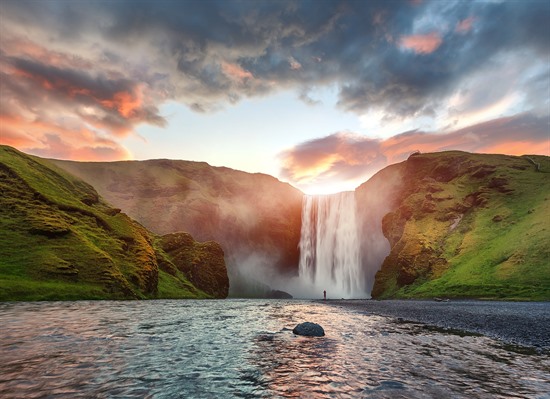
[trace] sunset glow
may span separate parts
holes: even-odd
[[[76,3],[52,0],[26,3],[8,0],[0,4],[2,19],[0,41],[0,142],[39,156],[80,160],[108,160],[168,158],[206,161],[213,165],[271,174],[308,192],[348,191],[388,164],[403,160],[413,151],[459,150],[520,155],[524,153],[549,154],[550,65],[547,56],[550,46],[549,34],[543,29],[550,16],[550,5],[542,1],[460,2],[446,8],[436,1],[368,2],[329,1],[316,3],[314,16],[307,2],[263,1],[254,2],[216,1],[207,3],[162,1],[133,3],[131,13],[125,1]]]
[[[442,42],[442,38],[435,32],[424,35],[417,35],[405,36],[400,39],[400,44],[403,48],[408,49],[420,54],[428,54],[433,52],[440,46]]]

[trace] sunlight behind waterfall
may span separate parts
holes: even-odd
[[[339,193],[348,191],[352,191],[363,182],[367,179],[363,179],[341,181],[332,182],[334,181],[319,183],[307,183],[297,184],[298,188],[307,195],[313,196],[322,195],[331,195]]]

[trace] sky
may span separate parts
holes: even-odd
[[[1,0],[0,5],[0,142],[42,157],[88,161],[167,158],[199,161],[246,171],[268,173],[309,193],[326,193],[353,189],[385,166],[404,160],[414,151],[427,152],[453,150],[487,153],[550,155],[550,2],[545,0],[501,1],[406,0],[402,1],[307,0],[301,1],[223,0],[165,1],[114,0],[102,1]]]

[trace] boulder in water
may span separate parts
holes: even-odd
[[[325,335],[324,330],[319,324],[308,322],[298,324],[293,330],[293,333],[297,335],[308,336],[323,336]]]

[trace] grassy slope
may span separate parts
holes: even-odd
[[[10,147],[0,146],[0,300],[55,300],[125,298],[185,298],[208,297],[205,293],[197,289],[177,269],[172,275],[158,268],[157,258],[168,256],[156,245],[154,236],[124,214],[104,203],[91,186],[46,161],[26,155]]]
[[[429,297],[440,296],[509,299],[550,300],[550,159],[542,156],[516,157],[448,152],[413,156],[399,166],[404,176],[404,183],[396,209],[384,218],[384,229],[392,244],[392,250],[378,274],[373,293],[374,297]]]
[[[86,162],[52,161],[59,166],[93,185],[108,202],[124,210],[130,216],[155,233],[164,234],[182,231],[188,232],[199,241],[215,240],[222,245],[228,262],[238,263],[241,259],[235,259],[243,254],[260,253],[266,258],[272,258],[275,267],[282,271],[296,272],[299,257],[298,246],[300,237],[302,192],[265,174],[253,174],[222,167],[213,167],[203,162],[168,160],[148,160],[150,161]]]

